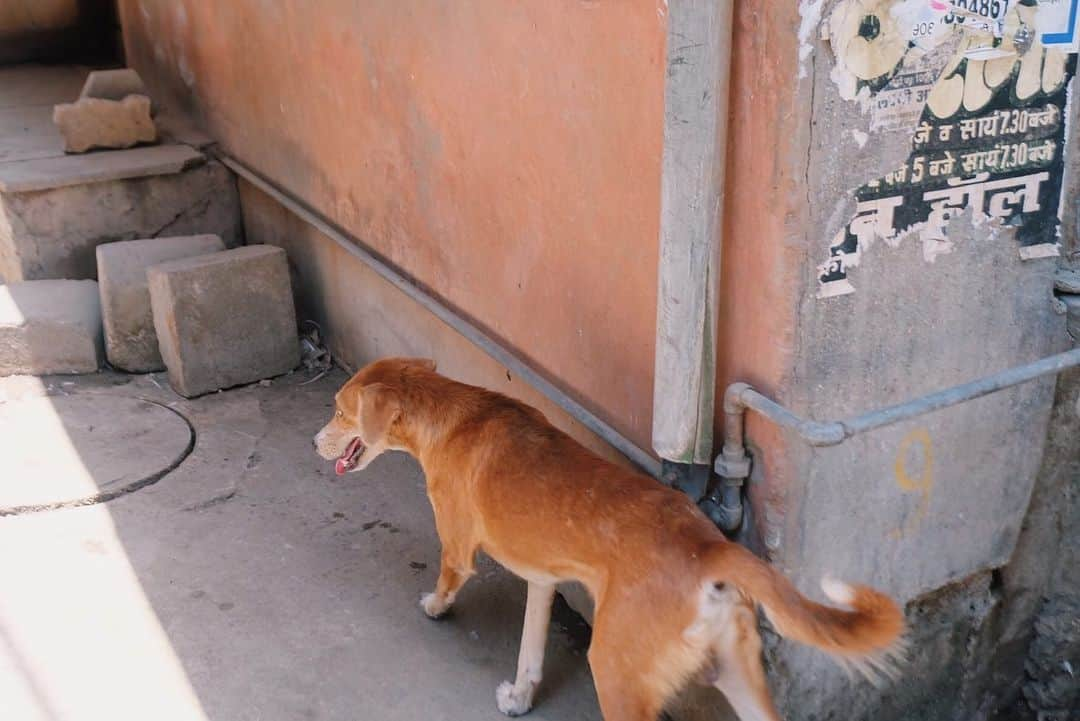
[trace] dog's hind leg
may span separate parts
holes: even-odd
[[[761,660],[762,644],[757,625],[757,619],[753,606],[744,599],[730,592],[733,600],[718,627],[719,634],[713,649],[715,664],[710,681],[724,694],[741,721],[779,721],[779,717],[772,702]]]
[[[529,582],[526,607],[516,678],[513,683],[506,681],[499,686],[496,693],[497,705],[500,711],[509,716],[519,716],[530,710],[535,692],[541,680],[543,663],[552,603],[556,586]]]
[[[624,616],[625,605],[597,600],[593,631],[588,658],[604,721],[656,721],[666,699],[664,693],[650,674],[653,661],[650,644],[641,644],[631,615]]]
[[[597,646],[595,636],[589,654],[589,661],[604,721],[656,721],[665,701],[662,695],[654,690],[647,677],[634,668],[642,659],[638,659],[631,653],[621,653],[617,650]]]

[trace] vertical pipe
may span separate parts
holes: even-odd
[[[669,480],[676,481],[681,466],[684,478],[694,477],[684,489],[700,499],[709,475],[686,470],[711,465],[713,449],[717,304],[724,189],[733,0],[670,0],[667,4],[667,68],[661,194],[660,244],[652,446],[672,470]]]

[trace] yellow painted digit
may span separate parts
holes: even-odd
[[[922,494],[916,513],[908,519],[904,529],[898,533],[902,535],[917,528],[927,513],[933,484],[933,452],[931,439],[928,430],[924,428],[917,428],[906,435],[899,445],[894,467],[897,485],[906,492]],[[907,465],[910,449],[917,444],[921,449],[923,461],[921,473],[914,478],[909,474]]]

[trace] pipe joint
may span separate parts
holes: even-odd
[[[737,480],[740,486],[742,480],[749,477],[751,464],[750,458],[741,445],[736,448],[732,448],[725,444],[722,454],[715,459],[714,466],[714,472],[726,482]]]
[[[743,392],[752,390],[752,386],[744,382],[734,382],[729,385],[725,391],[723,403],[723,409],[726,414],[740,414],[745,410],[746,406],[742,396]]]
[[[805,421],[798,429],[799,435],[808,443],[813,446],[820,447],[837,445],[844,441],[848,435],[847,430],[843,423],[837,422],[829,422],[825,423],[813,421]]]
[[[742,479],[736,479],[722,478],[720,482],[700,505],[702,510],[716,526],[725,533],[730,535],[741,527],[744,516],[744,507],[742,497]]]

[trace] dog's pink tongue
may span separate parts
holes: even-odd
[[[335,471],[337,475],[344,475],[352,466],[353,459],[361,445],[361,439],[357,437],[351,440],[342,455],[337,458],[335,465]]]

